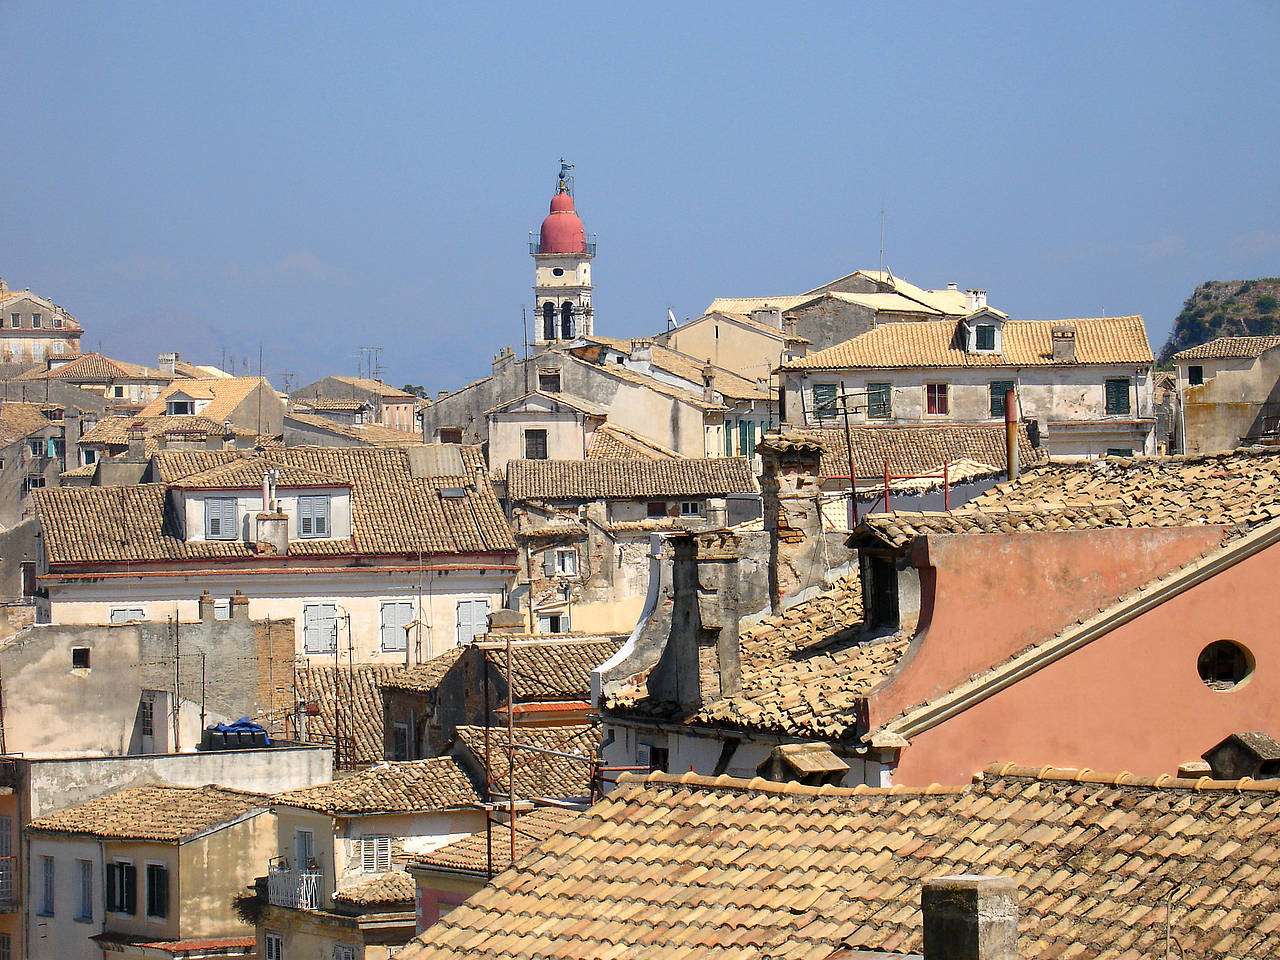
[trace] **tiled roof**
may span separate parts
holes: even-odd
[[[438,848],[418,858],[416,863],[424,867],[485,874],[491,865],[494,877],[511,866],[510,851],[510,821],[496,812],[487,831],[480,831],[462,839]],[[543,840],[562,831],[565,826],[581,815],[579,811],[553,807],[539,807],[526,812],[518,813],[515,822],[516,862],[520,862]]]
[[[370,405],[366,402],[350,398],[313,397],[308,399],[298,398],[292,401],[297,408],[313,410],[356,411],[367,409]]]
[[[727,398],[735,400],[771,400],[771,394],[768,388],[735,372],[709,364],[704,361],[655,342],[650,345],[650,366],[675,375],[687,381],[700,391],[704,382],[704,371],[710,368],[713,388]],[[590,335],[582,338],[587,341],[604,344],[629,356],[633,348],[633,340]]]
[[[385,426],[380,424],[368,424],[360,425],[344,424],[323,416],[295,412],[286,415],[286,421],[292,420],[312,428],[318,428],[335,435],[360,441],[371,446],[403,446],[423,443],[423,437],[418,433]]]
[[[276,483],[278,489],[301,487],[351,487],[350,482],[340,477],[314,471],[293,463],[281,463],[258,456],[240,456],[233,459],[182,477],[171,484],[174,488],[187,489],[261,489],[266,471],[273,470],[277,473]]]
[[[289,544],[290,555],[315,555],[515,552],[516,546],[475,448],[462,448],[462,463],[468,475],[419,478],[411,473],[408,448],[344,448],[298,447],[256,451],[161,451],[151,460],[157,482],[132,486],[48,489],[37,492],[37,509],[51,563],[114,561],[204,560],[212,557],[249,559],[257,556],[253,545],[238,541],[183,541],[166,507],[166,484],[177,484],[184,478],[247,460],[334,478],[351,486],[353,538],[340,540],[296,539]],[[443,497],[441,489],[463,489],[465,496]]]
[[[422,693],[432,693],[448,671],[465,651],[466,647],[452,647],[424,663],[395,669],[379,680],[379,687]]]
[[[524,640],[512,642],[511,659],[516,702],[578,700],[590,699],[590,672],[614,655],[621,646],[621,640],[611,637],[590,637],[586,638]],[[487,646],[490,652],[490,658],[499,672],[505,675],[506,659],[502,644],[491,642]]]
[[[721,698],[713,663],[703,663],[702,684],[704,704],[688,721],[734,726],[786,735],[841,739],[855,734],[858,706],[862,698],[897,666],[911,642],[907,635],[858,639],[862,618],[862,597],[857,571],[843,575],[831,586],[805,594],[781,612],[743,630],[740,640],[741,692]],[[608,709],[623,713],[674,715],[675,705],[651,702],[641,687],[627,687],[609,697]]]
[[[90,353],[70,362],[51,369],[40,367],[25,372],[15,379],[24,380],[63,379],[88,382],[105,382],[131,378],[172,380],[181,378],[163,371],[137,364],[111,359],[97,353]]]
[[[587,454],[587,459],[618,460],[652,459],[657,460],[678,459],[678,454],[638,435],[611,424],[605,423],[595,430]]]
[[[136,425],[147,439],[172,436],[223,437],[228,431],[224,422],[197,415],[162,416],[142,418],[135,416],[106,416],[80,437],[79,445],[123,446],[128,444],[130,430]],[[233,424],[229,432],[236,437],[256,437],[255,431]]]
[[[511,460],[507,468],[508,494],[513,501],[536,500],[650,499],[656,497],[695,497],[756,492],[756,485],[751,461],[745,458],[698,459],[669,460],[594,460],[572,461],[542,460]]]
[[[34,831],[77,834],[117,840],[148,840],[174,843],[184,841],[207,829],[232,820],[260,808],[265,809],[268,798],[264,795],[212,786],[192,787],[150,785],[127,789],[97,797],[84,803],[33,821],[26,829]]]
[[[1014,509],[961,509],[949,512],[921,512],[897,511],[887,514],[872,514],[865,517],[854,536],[860,541],[874,539],[893,547],[900,547],[920,536],[946,534],[1047,532],[1095,529],[1103,527],[1130,526],[1129,517],[1116,505],[1066,507],[1052,510]]]
[[[826,293],[805,293],[807,294],[766,297],[730,298],[714,298],[704,311],[704,315],[715,313],[749,316],[752,312],[770,310],[788,311],[823,297]],[[774,328],[769,329],[781,336],[781,331]]]
[[[933,306],[916,301],[897,293],[870,293],[866,294],[831,291],[828,295],[833,299],[866,307],[879,312],[923,314],[932,317],[942,317],[943,311]]]
[[[588,416],[600,418],[607,416],[608,407],[574,395],[562,392],[539,390],[536,390],[502,402],[485,411],[486,416],[512,408],[523,404],[532,397],[540,397],[553,403],[562,405],[578,411]]]
[[[257,377],[221,378],[184,378],[173,382],[139,412],[139,417],[160,416],[165,414],[168,400],[178,394],[196,399],[208,399],[208,403],[199,411],[200,415],[220,422],[231,417],[238,406],[247,399],[260,384],[270,390],[270,385],[265,379]]]
[[[943,464],[966,459],[1001,467],[1006,461],[1005,428],[1002,423],[913,426],[851,426],[848,434],[853,446],[855,471],[860,478],[881,477],[887,460],[891,473],[917,475],[938,472]],[[849,446],[844,428],[808,428],[784,433],[782,439],[812,439],[821,444],[823,450],[819,470],[823,477],[847,477],[849,472],[848,455]],[[1044,453],[1031,445],[1024,426],[1019,425],[1020,464],[1025,468],[1044,459]]]
[[[336,890],[332,896],[335,901],[356,906],[372,906],[386,904],[413,903],[415,896],[415,882],[409,874],[401,870],[394,870]]]
[[[48,426],[50,422],[41,411],[39,404],[6,400],[0,403],[0,442],[8,443],[22,439]]]
[[[514,742],[517,748],[513,753],[516,785],[515,795],[519,800],[540,799],[569,800],[588,798],[591,786],[591,766],[587,761],[595,756],[599,740],[597,729],[585,724],[562,726],[519,726],[515,728]],[[488,731],[488,777],[492,791],[505,796],[508,792],[510,761],[507,746],[509,741],[506,726],[489,726]],[[485,769],[485,728],[481,726],[457,726],[456,737],[474,757],[479,769]],[[521,746],[572,754],[584,758],[578,760],[525,750]]]
[[[956,323],[935,321],[913,321],[888,323],[846,341],[784,364],[782,369],[919,368],[1017,366],[1054,366],[1050,333],[1055,326],[1072,325],[1076,331],[1076,364],[1152,364],[1154,360],[1141,316],[1077,319],[1055,321],[1015,320],[1004,322],[1001,353],[967,353],[960,345]]]
[[[1260,337],[1220,337],[1207,342],[1178,352],[1171,357],[1172,362],[1180,362],[1211,359],[1256,358],[1263,353],[1280,345],[1280,337],[1272,336]]]
[[[1165,526],[1205,523],[1251,525],[1267,521],[1280,503],[1280,454],[1240,450],[1210,455],[1140,458],[1108,458],[1076,463],[1049,463],[1028,469],[1015,481],[1002,483],[966,503],[966,508],[990,513],[1009,508],[1053,513],[1065,509],[1104,509],[1107,525],[1132,526]]]
[[[334,376],[330,379],[367,391],[378,394],[384,399],[412,400],[417,399],[414,395],[378,380],[367,378],[347,376]]]
[[[335,727],[340,726],[342,737],[353,737],[354,759],[355,763],[376,763],[384,758],[384,727],[383,706],[379,686],[400,669],[389,665],[356,665],[350,668],[327,665],[309,665],[295,669],[296,697],[300,704],[314,703],[321,713],[306,718],[306,738],[309,742],[333,744]]]
[[[473,806],[482,801],[475,787],[457,761],[450,757],[437,757],[432,759],[381,763],[328,783],[278,794],[271,798],[272,803],[314,810],[336,816],[352,816],[382,813],[409,813],[445,810]]]
[[[436,925],[398,954],[401,960],[639,956],[660,943],[664,955],[732,959],[828,957],[841,948],[915,954],[922,950],[921,885],[927,879],[950,874],[1000,874],[1013,880],[1019,902],[1019,956],[1032,960],[1098,956],[1130,960],[1165,955],[1167,928],[1188,960],[1274,956],[1279,950],[1280,842],[1267,826],[1280,817],[1280,794],[1274,784],[1099,776],[1088,771],[1006,766],[992,766],[968,788],[840,788],[668,775],[629,780]]]

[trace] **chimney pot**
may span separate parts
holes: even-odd
[[[977,289],[970,289],[965,291],[966,308],[969,313],[974,313],[987,307],[987,298],[985,290]]]
[[[958,291],[958,284],[955,282],[947,282],[947,290],[952,291]]]
[[[1076,330],[1074,325],[1066,324],[1054,325],[1051,330],[1052,358],[1054,362],[1076,362]]]
[[[926,880],[922,890],[924,960],[1016,960],[1018,911],[1013,881],[1007,877],[984,875],[953,875]]]

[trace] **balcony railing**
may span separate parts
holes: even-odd
[[[529,254],[538,255],[544,252],[541,249],[540,240],[529,240]],[[585,255],[592,256],[596,254],[596,241],[585,241]]]
[[[272,865],[268,872],[268,895],[271,905],[290,907],[298,909],[319,909],[323,874],[318,872],[297,870]]]

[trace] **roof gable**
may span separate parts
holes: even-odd
[[[649,459],[561,461],[553,460],[511,460],[507,466],[508,492],[513,501],[534,500],[651,499],[657,497],[696,496],[722,496],[728,494],[757,492],[751,460],[743,458],[708,458],[702,459],[653,460]]]
[[[152,785],[127,789],[98,797],[76,806],[33,821],[27,828],[31,831],[83,835],[119,840],[146,840],[170,843],[179,843],[194,838],[205,831],[252,813],[265,811],[267,799],[265,795],[212,786],[190,787]]]
[[[271,798],[272,804],[302,808],[337,816],[432,812],[477,806],[482,801],[474,785],[457,761],[450,756],[422,760],[380,763],[357,773],[332,782],[278,794]]]

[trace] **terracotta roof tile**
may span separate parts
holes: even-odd
[[[592,437],[592,441],[587,452],[587,459],[600,460],[625,460],[648,459],[658,460],[677,459],[678,455],[672,451],[640,436],[611,424],[606,423],[597,428]]]
[[[515,796],[519,799],[585,800],[591,793],[591,765],[588,761],[595,756],[599,741],[598,729],[585,724],[539,727],[516,727],[514,741],[516,749],[509,758],[507,747],[509,741],[505,725],[488,727],[488,765],[485,761],[485,728],[481,726],[458,726],[455,739],[471,754],[479,770],[487,769],[491,791],[504,795],[508,794],[510,762],[514,758],[516,785]],[[554,756],[521,747],[577,755],[581,760]]]
[[[27,829],[33,831],[77,834],[117,840],[149,840],[173,843],[182,842],[211,827],[228,822],[257,809],[265,810],[268,799],[265,795],[212,786],[190,787],[149,785],[107,794],[31,822]]]
[[[1174,362],[1180,362],[1209,359],[1256,358],[1263,353],[1280,345],[1280,337],[1270,336],[1261,337],[1220,337],[1199,345],[1180,351],[1169,358]]]
[[[161,416],[143,418],[124,416],[114,416],[104,417],[80,438],[79,445],[127,446],[131,429],[136,425],[142,432],[144,438],[152,439],[164,436],[193,436],[201,438],[222,437],[228,432],[224,422],[197,415]],[[238,437],[256,437],[254,431],[233,424],[230,428],[231,435]]]
[[[181,377],[141,365],[111,359],[97,353],[83,355],[69,363],[59,365],[51,369],[40,367],[25,372],[14,379],[25,380],[62,379],[89,382],[105,382],[132,378],[139,379],[182,379]]]
[[[1006,459],[1004,423],[916,426],[851,426],[847,436],[852,440],[855,470],[860,478],[881,477],[887,460],[891,473],[918,475],[939,471],[943,464],[966,460],[1002,467]],[[819,473],[826,477],[848,477],[849,444],[844,428],[807,428],[788,431],[778,439],[813,439],[823,447]],[[1031,445],[1024,426],[1019,426],[1020,463],[1026,468],[1043,460],[1046,454]]]
[[[480,831],[465,838],[438,848],[417,859],[416,863],[424,867],[485,874],[490,867],[489,855],[492,850],[492,869],[495,876],[510,867],[510,821],[496,813],[488,831]],[[516,861],[520,862],[545,839],[564,830],[565,826],[581,815],[580,811],[551,807],[540,807],[517,815],[515,827],[516,845]]]
[[[572,461],[542,460],[513,460],[508,463],[507,475],[509,495],[513,501],[568,499],[580,500],[605,499],[646,499],[654,497],[697,496],[719,496],[731,493],[754,493],[756,488],[751,461],[745,458],[714,458],[708,459],[650,460],[594,460]]]
[[[22,439],[50,425],[50,422],[42,412],[39,404],[13,401],[2,401],[0,405],[0,442],[7,443]]]
[[[939,367],[1054,366],[1051,339],[1052,327],[1072,324],[1076,330],[1076,360],[1077,364],[1154,363],[1153,357],[1141,316],[1123,317],[1059,320],[1013,320],[1005,322],[1002,336],[1003,350],[999,353],[968,353],[958,345],[957,324],[941,321],[910,321],[885,324],[861,335],[782,365],[787,370],[818,369]]]
[[[1164,951],[1166,909],[1173,892],[1178,944],[1186,958],[1269,956],[1280,952],[1280,925],[1271,922],[1280,887],[1280,842],[1256,826],[1257,818],[1280,818],[1280,794],[1273,784],[1203,784],[1187,780],[1149,781],[1005,765],[963,789],[844,789],[667,775],[626,781],[607,798],[542,842],[537,849],[400,952],[403,960],[517,957],[538,960],[571,956],[620,957],[650,952],[659,941],[666,955],[740,960],[829,956],[840,948],[904,953],[921,951],[920,883],[929,877],[958,873],[999,873],[1015,881],[1020,901],[1021,955],[1033,960],[1078,956],[1154,956]]]
[[[176,380],[162,391],[158,396],[139,411],[138,417],[165,416],[168,399],[178,395],[210,401],[198,412],[202,416],[218,421],[230,418],[237,407],[248,398],[260,384],[270,390],[270,384],[262,377],[247,377],[229,378],[214,377],[210,378],[183,378]]]
[[[387,904],[413,903],[415,896],[415,884],[413,878],[404,871],[394,870],[336,890],[332,896],[335,901],[362,907]]]
[[[309,742],[334,744],[335,728],[340,727],[342,737],[353,737],[354,763],[377,763],[385,757],[383,704],[379,686],[402,668],[388,665],[356,665],[352,668],[315,665],[295,669],[295,686],[299,704],[315,704],[320,711],[318,715],[307,717],[306,738]]]
[[[452,809],[477,805],[482,801],[474,785],[457,761],[450,757],[437,757],[432,759],[381,763],[332,782],[278,794],[271,798],[272,803],[314,810],[336,816],[349,816],[382,813],[405,813]]]
[[[380,424],[353,425],[340,423],[327,417],[297,412],[286,414],[286,420],[293,420],[306,426],[318,428],[339,436],[357,440],[372,446],[403,446],[423,443],[423,437],[417,433],[384,426]]]
[[[426,662],[402,668],[395,668],[379,680],[379,687],[422,693],[433,693],[448,671],[465,651],[466,647],[452,647]]]
[[[324,476],[352,486],[352,538],[339,540],[295,539],[289,545],[290,555],[505,553],[516,551],[510,529],[475,448],[462,448],[465,476],[413,477],[407,448],[342,448],[298,447],[252,451],[160,451],[153,459],[153,472],[160,482],[126,487],[89,487],[39,490],[36,504],[51,563],[75,563],[109,561],[195,560],[216,557],[249,559],[257,555],[253,545],[240,541],[182,541],[165,495],[166,485],[219,468],[237,469],[238,462],[249,461],[256,469],[268,462],[287,472]],[[440,491],[450,488],[463,489],[461,498],[444,497]]]

